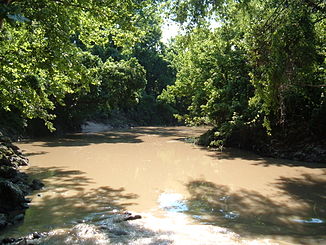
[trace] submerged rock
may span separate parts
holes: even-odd
[[[125,221],[133,220],[140,219],[142,218],[141,215],[131,215],[126,217],[122,220]]]
[[[128,235],[128,232],[125,231],[121,229],[115,228],[110,228],[112,229],[108,229],[109,233],[111,233],[113,235],[117,236],[121,236]]]
[[[43,188],[44,186],[44,184],[40,181],[36,179],[34,179],[31,184],[30,187],[34,190],[39,190]]]
[[[19,222],[23,220],[25,215],[21,213],[21,214],[16,215],[13,220],[15,224],[16,223]]]
[[[140,219],[142,218],[141,215],[134,215],[131,213],[126,211],[126,212],[119,214],[117,214],[113,220],[114,223],[117,223],[127,221]]]

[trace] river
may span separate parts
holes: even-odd
[[[45,183],[45,188],[31,195],[32,201],[26,213],[24,222],[5,231],[1,236],[23,236],[34,231],[44,231],[49,233],[45,238],[37,240],[34,244],[326,244],[326,165],[263,158],[251,153],[235,149],[225,149],[221,152],[206,149],[188,142],[187,138],[199,135],[204,132],[204,128],[176,127],[137,127],[133,129],[74,134],[61,138],[47,138],[16,143],[30,160],[31,166],[23,170]],[[126,210],[141,215],[141,219],[119,222],[115,219]]]

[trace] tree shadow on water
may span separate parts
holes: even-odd
[[[185,128],[171,127],[136,127],[129,129],[118,129],[110,131],[89,133],[78,133],[67,135],[63,137],[51,137],[35,139],[31,140],[26,140],[19,143],[21,144],[32,143],[45,147],[75,147],[86,146],[94,144],[102,144],[106,143],[110,144],[125,143],[141,143],[144,141],[140,138],[143,136],[174,137],[176,140],[180,140],[184,141],[188,134],[192,134],[194,132],[200,131],[200,129]],[[38,141],[37,143],[34,141]]]
[[[96,183],[83,172],[78,170],[70,170],[59,167],[34,167],[28,169],[29,174],[34,178],[38,178],[46,185],[42,190],[38,191],[32,195],[32,200],[29,210],[27,208],[24,223],[16,227],[20,234],[28,234],[35,231],[40,232],[46,232],[58,229],[66,228],[66,232],[47,236],[42,244],[64,244],[66,239],[85,239],[78,235],[87,232],[94,228],[99,232],[104,232],[112,244],[128,244],[136,238],[141,239],[145,237],[154,241],[162,234],[153,231],[127,222],[115,223],[114,219],[118,218],[132,205],[136,204],[137,195],[132,193],[127,193],[124,188],[113,188],[109,186],[104,186],[92,188],[88,187]],[[170,244],[170,239],[163,239],[162,241],[154,244]],[[97,244],[95,239],[89,244]],[[79,224],[87,225],[80,229]],[[103,223],[106,228],[102,230]],[[76,234],[73,233],[75,229]]]
[[[198,221],[208,224],[216,225],[228,228],[237,233],[244,236],[254,236],[261,235],[290,237],[294,240],[299,242],[306,238],[325,239],[326,222],[325,203],[325,191],[317,194],[324,183],[320,182],[310,182],[303,179],[299,182],[282,179],[279,184],[281,189],[286,190],[286,195],[297,198],[290,202],[276,200],[265,196],[257,192],[243,189],[235,193],[230,190],[229,187],[202,180],[196,180],[189,182],[186,186],[190,194],[190,198],[186,201],[188,209],[185,213],[189,215]],[[316,194],[310,194],[308,199],[296,188],[291,187],[299,184],[303,187],[302,192],[309,190]],[[313,204],[313,200],[319,203],[317,206]],[[318,217],[315,216],[318,211]]]
[[[207,155],[215,159],[222,160],[246,160],[251,161],[250,165],[253,165],[267,167],[277,166],[280,167],[284,166],[291,167],[303,167],[315,169],[326,169],[326,164],[321,163],[309,162],[305,162],[279,158],[267,157],[261,156],[251,151],[228,147],[223,148],[223,150],[208,150],[207,147],[201,147],[202,150],[207,152]]]
[[[183,126],[179,127],[178,126],[174,127],[152,127],[148,126],[150,127],[136,127],[131,129],[130,132],[132,132],[143,135],[155,135],[161,137],[178,137],[175,139],[183,140],[190,135],[199,135],[204,131],[202,128],[190,127]]]
[[[22,150],[24,156],[27,157],[33,156],[44,155],[48,153],[49,152],[43,151],[34,152],[26,153],[26,151]]]
[[[36,139],[19,142],[22,144],[30,143],[37,144],[44,147],[75,147],[86,146],[94,144],[102,144],[107,143],[111,144],[124,143],[142,143],[143,141],[137,137],[138,135],[128,132],[119,131],[115,132],[109,132],[87,133],[78,133],[70,135],[67,135],[63,137],[59,137],[43,138],[37,139],[38,143],[33,143]]]
[[[93,213],[114,210],[112,209],[125,210],[129,206],[133,204],[138,195],[131,193],[125,193],[124,187],[116,189],[108,186],[104,186],[96,188],[88,188],[89,185],[94,184],[93,180],[87,177],[82,171],[76,170],[68,170],[56,167],[42,168],[36,167],[38,168],[30,168],[29,173],[35,178],[39,178],[46,186],[33,197],[33,201],[29,210],[27,210],[27,216],[31,211],[33,214],[33,220],[39,220],[39,223],[43,221],[46,225],[64,223],[81,218],[88,214]]]
[[[307,206],[311,207],[310,217],[315,217],[318,219],[322,220],[326,223],[326,181],[325,177],[321,176],[315,176],[307,174],[303,174],[301,178],[288,178],[284,177],[280,178],[276,184],[278,188],[289,195],[295,200],[300,203],[302,203]],[[326,229],[326,224],[325,225],[325,231]]]

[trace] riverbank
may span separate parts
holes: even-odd
[[[198,145],[212,147],[216,147],[213,142],[223,142],[222,146],[236,148],[250,151],[264,157],[270,157],[278,159],[283,159],[307,162],[326,163],[326,140],[322,137],[315,137],[303,131],[300,134],[293,131],[292,133],[277,132],[272,136],[268,136],[263,128],[245,128],[237,130],[231,133],[231,135],[226,138],[220,137],[217,129],[213,128],[202,135],[195,140]]]
[[[322,138],[317,138],[307,134],[296,134],[292,132],[292,134],[283,134],[279,132],[274,136],[268,136],[263,128],[255,129],[245,128],[244,130],[234,131],[229,138],[225,140],[225,146],[250,151],[264,157],[268,157],[291,160],[307,162],[326,163],[326,140]],[[135,121],[129,120],[121,115],[113,119],[107,120],[95,120],[85,121],[80,127],[81,133],[101,132],[119,129],[126,129],[139,126]],[[220,140],[220,137],[215,137],[216,129],[211,129],[206,132],[197,138],[195,141],[198,145],[207,146],[211,146],[211,142],[215,142]]]
[[[42,188],[43,184],[39,181],[35,179],[31,180],[26,173],[20,171],[19,168],[28,165],[28,159],[24,157],[21,150],[16,146],[12,144],[10,138],[5,136],[0,131],[0,231],[8,226],[21,222],[24,218],[25,211],[29,206],[28,204],[31,200],[25,197],[34,190]]]

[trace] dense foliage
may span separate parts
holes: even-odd
[[[186,1],[176,1],[172,5],[175,19],[187,25],[188,33],[178,38],[175,44],[176,53],[173,60],[177,70],[177,82],[162,93],[161,98],[171,103],[181,112],[179,116],[191,124],[206,123],[216,127],[214,137],[210,138],[211,144],[222,144],[229,140],[235,132],[251,131],[263,126],[269,135],[282,135],[287,138],[291,134],[297,139],[309,136],[321,139],[325,135],[326,115],[325,94],[326,90],[325,49],[325,42],[326,6],[324,1],[281,0],[277,1],[248,0],[244,1],[207,1],[190,0]],[[214,18],[219,23],[219,27],[214,29],[209,27],[209,21]]]
[[[108,62],[102,66],[90,64],[95,59],[89,51],[94,45],[104,45],[110,42],[127,52],[141,37],[145,31],[136,25],[147,5],[147,1],[86,1],[82,0],[74,1],[9,1],[0,2],[1,12],[0,21],[1,25],[0,72],[0,99],[1,109],[6,111],[17,110],[26,118],[41,117],[52,128],[50,121],[55,116],[48,110],[53,110],[56,103],[64,104],[64,99],[67,94],[77,93],[82,90],[89,91],[91,84],[97,84],[101,81],[99,76],[113,69],[113,65]],[[133,69],[137,66],[134,61],[124,63],[122,62],[115,66],[120,69],[133,63]],[[134,85],[127,89],[134,89],[139,87]]]
[[[250,144],[247,139],[259,138],[266,140],[270,136],[289,144],[309,138],[320,142],[326,135],[326,104],[325,100],[326,80],[325,42],[326,4],[321,0],[184,0],[163,1],[151,0],[109,1],[64,0],[46,1],[25,0],[0,0],[0,115],[2,122],[9,121],[23,127],[27,119],[39,118],[43,120],[49,129],[53,129],[52,123],[80,125],[84,120],[109,117],[112,113],[121,112],[138,124],[160,124],[173,123],[172,114],[189,124],[208,124],[214,127],[206,143],[218,146],[235,141],[239,144]],[[183,25],[184,31],[166,46],[161,41],[163,18],[160,7],[164,7],[170,17]],[[241,143],[239,136],[248,141]],[[212,22],[219,27],[211,28]]]
[[[72,1],[32,1],[6,0],[0,2],[0,115],[2,119],[1,125],[7,123],[3,120],[15,121],[22,126],[26,125],[26,119],[41,118],[50,130],[54,130],[53,120],[62,121],[66,119],[76,120],[76,125],[94,114],[106,114],[115,109],[126,109],[139,102],[146,86],[146,93],[153,94],[154,100],[167,82],[164,78],[169,76],[168,65],[162,58],[163,46],[159,41],[161,36],[159,13],[154,1],[86,1],[82,0]]]

